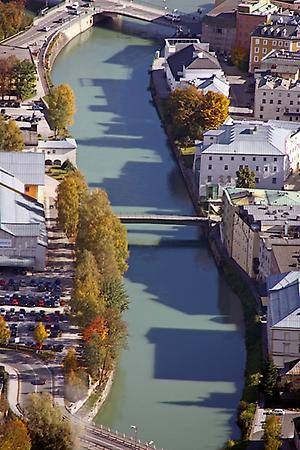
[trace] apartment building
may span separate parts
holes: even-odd
[[[287,227],[290,234],[300,232],[300,193],[289,191],[279,191],[255,189],[225,188],[223,194],[222,234],[223,244],[231,258],[252,278],[259,278],[260,271],[261,237],[284,237]],[[263,263],[266,269],[267,263]]]
[[[300,50],[300,18],[295,15],[291,16],[281,15],[280,17],[276,18],[269,24],[259,25],[251,36],[249,62],[249,72],[253,73],[255,69],[259,69],[260,67],[261,61],[267,54],[273,50],[284,50],[292,52],[296,52]]]
[[[297,126],[285,122],[233,121],[233,123],[223,125],[217,130],[211,130],[204,133],[202,141],[197,142],[193,168],[198,189],[200,200],[211,198],[215,199],[222,196],[222,190],[226,187],[234,187],[236,183],[236,172],[244,167],[248,167],[256,173],[256,187],[264,189],[281,189],[290,173],[292,168],[296,169],[300,162],[300,134],[297,130]]]
[[[268,332],[268,350],[273,359],[274,364],[278,368],[283,368],[286,363],[299,359],[300,347],[300,298],[299,294],[300,290],[300,272],[296,271],[291,271],[269,277],[267,282],[268,296],[267,330]]]
[[[300,122],[300,80],[287,79],[279,77],[275,77],[269,74],[265,74],[265,75],[255,80],[255,88],[254,115],[255,119],[267,120],[271,119]]]
[[[294,226],[290,229],[287,222],[282,227],[280,237],[278,233],[274,235],[267,233],[261,232],[260,235],[259,256],[256,265],[258,268],[257,280],[263,282],[271,275],[273,275],[293,270],[300,270],[299,250],[300,248],[300,226]],[[289,216],[289,211],[285,207],[285,214],[288,219]]]
[[[259,78],[261,76],[266,72],[273,76],[296,81],[300,79],[300,52],[290,52],[282,49],[280,50],[271,50],[267,55],[263,57],[261,61],[259,70],[255,71],[254,76]]]

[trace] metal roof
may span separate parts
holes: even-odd
[[[23,183],[29,185],[45,185],[45,157],[43,153],[27,152],[0,152],[0,168],[2,168],[10,173],[20,180]]]
[[[63,140],[54,140],[42,141],[38,141],[38,149],[45,150],[55,149],[70,150],[75,149],[77,148],[77,144],[75,139],[71,138],[67,138]]]

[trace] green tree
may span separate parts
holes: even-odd
[[[0,446],[0,450],[31,450],[31,441],[26,424],[23,421],[16,417],[16,418],[9,420],[5,425],[1,438]]]
[[[84,357],[87,370],[89,374],[94,380],[99,379],[101,370],[105,359],[106,350],[104,346],[104,342],[98,334],[94,334],[89,341],[84,343]]]
[[[62,412],[59,406],[54,405],[52,396],[46,392],[41,394],[31,394],[29,397],[29,402],[26,411],[26,416],[28,420],[28,427],[32,442],[32,450],[74,450],[74,440],[70,421],[63,420]]]
[[[234,49],[233,47],[231,54],[231,58],[234,64],[242,70],[244,71],[248,71],[248,64],[249,56],[248,51],[243,48],[239,47],[235,47]]]
[[[263,369],[262,376],[261,387],[263,392],[266,396],[267,398],[272,399],[277,392],[277,385],[278,375],[277,370],[274,364],[271,356],[269,355]]]
[[[15,90],[17,94],[22,100],[27,99],[33,96],[35,92],[36,88],[36,71],[34,63],[26,59],[21,61],[18,61],[14,67],[13,72],[13,77],[15,86]]]
[[[68,172],[57,188],[57,194],[56,205],[58,212],[58,226],[64,231],[68,238],[74,238],[76,237],[79,220],[79,211],[80,205],[84,196],[87,195],[88,189],[85,179],[81,173],[77,170]]]
[[[243,167],[236,172],[237,179],[236,182],[236,187],[243,188],[249,188],[253,189],[257,186],[255,180],[256,176],[255,172],[248,167]]]
[[[120,278],[127,268],[128,249],[128,245],[126,237],[126,228],[115,215],[112,210],[106,192],[97,188],[82,200],[80,211],[79,222],[76,244],[80,252],[86,249],[93,253],[96,259],[98,268],[103,281],[112,278]]]
[[[38,322],[34,331],[34,337],[39,347],[41,347],[45,339],[47,339],[49,335],[45,327],[42,322]]]
[[[9,329],[5,320],[1,315],[0,318],[0,343],[3,344],[7,342],[10,337],[10,329]]]
[[[75,348],[71,347],[68,351],[66,355],[63,360],[63,366],[65,374],[69,374],[72,371],[76,372],[76,371],[78,367],[78,362]]]
[[[47,99],[48,105],[49,106],[48,115],[50,125],[54,131],[56,137],[59,136],[66,136],[68,133],[68,128],[73,122],[73,116],[75,112],[75,97],[73,91],[69,85],[65,84],[61,84],[53,88]]]
[[[77,323],[78,323],[82,326],[86,326],[95,316],[102,313],[105,307],[105,301],[103,297],[100,293],[100,275],[94,255],[89,250],[83,250],[83,252],[78,255],[74,279],[74,287],[71,299],[71,311],[75,314]]]
[[[281,447],[282,443],[282,442],[280,438],[281,434],[281,426],[280,419],[276,416],[274,416],[270,415],[272,416],[267,416],[265,424],[263,425],[264,433],[263,437],[264,445],[264,449],[267,450],[277,450]]]
[[[23,135],[21,131],[14,120],[10,120],[7,122],[5,122],[1,114],[0,123],[0,151],[19,151],[23,150],[24,146],[24,140]]]
[[[225,95],[209,91],[201,97],[200,108],[200,125],[203,131],[217,129],[222,125],[228,116],[229,110],[228,110],[230,102],[228,98]]]
[[[101,290],[103,296],[105,300],[106,308],[115,308],[122,312],[128,308],[129,302],[129,298],[125,289],[123,281],[120,279],[109,279],[103,283]]]
[[[177,88],[171,93],[166,101],[165,109],[168,120],[171,125],[174,138],[183,142],[198,139],[201,137],[202,131],[200,125],[200,107],[203,95],[196,87],[192,86],[185,88]]]

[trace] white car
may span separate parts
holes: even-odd
[[[50,27],[48,26],[44,26],[42,29],[43,32],[47,32],[50,31]]]
[[[285,413],[286,412],[282,409],[280,408],[276,408],[272,410],[272,414],[277,415],[284,415]]]

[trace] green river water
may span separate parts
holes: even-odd
[[[131,425],[138,426],[137,437],[145,441],[153,440],[156,446],[169,450],[219,450],[230,436],[238,436],[238,430],[235,424],[237,404],[241,394],[245,356],[241,307],[238,300],[216,268],[205,241],[195,227],[138,225],[128,227],[130,250],[129,269],[126,275],[126,286],[131,300],[130,309],[125,315],[129,329],[128,349],[123,352],[112,390],[104,406],[95,420],[127,434],[132,433]],[[59,55],[53,69],[54,83],[68,82],[74,89],[77,100],[77,111],[72,132],[78,143],[78,163],[92,188],[99,187],[107,189],[115,212],[189,214],[193,212],[191,203],[167,142],[156,111],[150,101],[148,68],[159,44],[147,39],[101,27],[95,27],[72,41]],[[188,11],[199,5],[190,0],[184,7]],[[181,2],[174,2],[170,6],[179,8]]]

